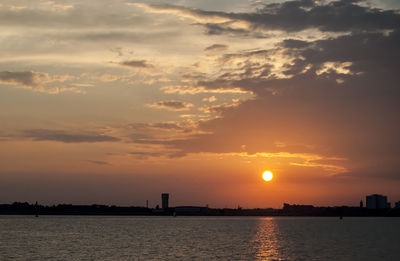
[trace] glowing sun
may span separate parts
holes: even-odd
[[[266,181],[271,181],[273,178],[273,173],[270,171],[264,171],[262,175],[262,178]]]

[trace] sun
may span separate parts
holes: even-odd
[[[272,180],[273,178],[273,173],[270,171],[264,171],[262,175],[262,177],[266,182],[267,180],[267,182]]]

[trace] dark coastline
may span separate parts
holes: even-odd
[[[212,216],[313,216],[317,217],[352,216],[356,217],[391,216],[400,217],[400,208],[388,209],[369,209],[365,208],[344,206],[328,207],[315,207],[311,205],[293,205],[285,204],[282,209],[262,208],[250,209],[212,208],[193,206],[183,206],[173,207],[166,209],[156,209],[132,206],[128,207],[120,206],[94,205],[82,205],[62,204],[50,206],[44,206],[42,205],[16,202],[12,204],[0,204],[0,215],[82,215],[117,216]]]

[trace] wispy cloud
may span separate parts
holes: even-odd
[[[148,107],[160,109],[165,109],[175,111],[182,111],[189,110],[193,105],[193,104],[185,102],[174,100],[168,100],[164,101],[161,101],[149,104],[147,104]]]
[[[26,71],[18,72],[2,71],[4,72],[0,72],[0,84],[11,85],[17,88],[29,89],[33,91],[51,94],[56,94],[64,92],[85,93],[82,89],[76,87],[83,87],[78,84],[75,85],[73,84],[66,85],[63,83],[72,78],[74,78],[67,74],[61,75],[55,75],[51,76],[47,73]],[[62,85],[60,86],[55,86],[54,85],[48,86],[52,83],[57,83]]]
[[[124,61],[120,63],[122,65],[127,67],[136,68],[152,68],[155,66],[151,64],[147,62],[149,61],[143,60],[127,60],[129,61]]]
[[[144,8],[146,11],[154,13],[169,13],[176,14],[182,17],[192,18],[193,19],[200,22],[215,22],[220,23],[227,22],[231,21],[231,18],[223,12],[217,12],[205,11],[197,9],[174,5],[166,4],[149,4],[139,3],[134,5]]]
[[[170,94],[177,93],[182,95],[187,94],[193,94],[191,95],[202,93],[229,93],[246,94],[251,94],[251,92],[242,89],[238,87],[234,87],[227,85],[219,86],[196,86],[180,85],[177,85],[173,86],[165,86],[161,88],[165,93]]]
[[[40,129],[32,129],[30,130],[23,131],[21,136],[24,138],[29,138],[38,141],[56,141],[66,143],[81,143],[88,142],[86,143],[105,142],[116,142],[121,140],[115,137],[110,136],[103,134],[87,132],[68,131],[64,130]]]
[[[223,51],[228,49],[228,45],[222,44],[214,44],[205,48],[205,51]]]
[[[105,161],[93,160],[87,160],[85,161],[89,162],[93,164],[100,165],[110,165],[109,163]]]

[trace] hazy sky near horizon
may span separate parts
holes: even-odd
[[[209,205],[215,207],[280,207],[283,202],[322,205],[355,205],[369,193],[387,194],[391,202],[400,201],[400,88],[400,2],[395,0],[340,0],[336,1],[312,0],[218,0],[131,1],[127,0],[70,1],[14,0],[0,2],[0,203],[19,201],[39,202],[44,204],[71,203],[77,204],[98,203],[125,205],[144,205],[148,198],[151,207],[160,204],[161,192],[170,192],[172,205]],[[263,170],[272,170],[276,176],[269,184],[261,180]]]

